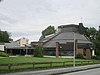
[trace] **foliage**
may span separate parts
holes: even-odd
[[[96,39],[94,41],[95,46],[96,50],[97,59],[99,56],[100,58],[100,27],[96,34]]]
[[[40,46],[36,46],[34,49],[34,57],[43,57],[43,48]]]
[[[97,40],[94,41],[96,50],[96,55],[100,56],[100,40],[95,39]]]
[[[2,0],[0,0],[1,3]]]
[[[88,32],[89,32],[90,36],[90,40],[93,41],[91,40],[95,40],[95,38],[97,30],[93,27],[91,28],[90,28]]]
[[[99,30],[97,30],[93,27],[88,28],[86,27],[83,31],[83,33],[90,41],[94,43],[96,52],[96,55],[100,56],[100,27]]]
[[[10,38],[10,34],[6,31],[1,31],[0,29],[0,42],[9,42]]]
[[[92,56],[91,59],[100,60],[100,56]]]
[[[45,38],[45,36],[55,33],[56,29],[55,31],[55,27],[50,25],[51,26],[48,26],[44,31],[43,29],[41,38]]]
[[[78,53],[75,58],[80,59],[85,59],[84,55],[79,53]]]
[[[9,55],[4,52],[1,52],[0,50],[0,56],[3,57],[9,57]]]
[[[88,39],[89,37],[90,42],[91,41],[95,40],[95,36],[96,36],[97,31],[94,27],[86,28],[88,27],[84,28],[83,33]]]

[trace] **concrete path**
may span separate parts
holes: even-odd
[[[4,75],[46,75],[59,74],[73,72],[80,71],[90,69],[96,68],[100,68],[100,64],[94,64],[96,65],[92,65],[78,66],[74,67],[64,68],[53,69],[43,70],[37,71],[23,72],[11,73],[5,74],[1,74]]]

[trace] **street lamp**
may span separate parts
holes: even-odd
[[[61,58],[62,47],[61,45],[60,47],[60,51],[59,52]]]

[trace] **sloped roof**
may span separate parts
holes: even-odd
[[[62,25],[58,26],[58,28],[62,28],[63,26],[63,28],[68,27],[74,27],[72,26],[77,27],[79,26],[75,24],[70,24],[68,25]]]
[[[91,42],[87,40],[85,36],[78,33],[70,32],[64,32],[66,33],[61,33],[50,40],[44,44],[44,47],[56,47],[56,42],[63,43],[61,44],[66,44],[68,42],[74,42],[74,35],[75,33],[75,38],[77,41],[77,43],[91,43]],[[49,36],[49,38],[50,38],[50,37]]]
[[[55,33],[55,34],[45,38],[39,41],[44,43],[43,46],[46,47],[56,47],[56,42],[59,42],[61,44],[65,44],[69,42],[74,42],[74,33],[75,35],[75,40],[77,40],[77,43],[87,44],[87,43],[91,44],[93,43],[89,41],[84,35],[80,34],[80,33],[79,29],[80,31],[83,27],[83,24],[81,23],[79,23],[79,25],[72,24],[68,25],[64,25],[58,26],[58,33]],[[80,24],[81,24],[81,25],[80,26]]]
[[[5,43],[5,47],[8,48],[20,48],[20,46],[17,42],[13,41],[10,41],[10,43]]]
[[[0,42],[0,45],[4,45],[4,43],[2,42]]]

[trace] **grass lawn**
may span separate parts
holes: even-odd
[[[0,58],[0,64],[4,64],[13,63],[19,63],[32,62],[61,62],[69,60],[74,60],[71,58],[51,58],[43,57],[45,58],[31,57],[23,57],[19,56],[21,57],[6,57]],[[31,65],[25,64],[27,65],[13,66],[12,65],[11,69],[15,69],[26,68],[32,68],[33,67],[32,63]],[[40,63],[39,65],[35,65],[35,68],[42,67],[50,67],[50,64],[43,64],[41,65]],[[8,66],[0,66],[0,70],[8,70],[9,69]],[[63,64],[61,64],[53,64],[53,66],[59,66]]]
[[[23,57],[19,56],[21,57],[8,57],[0,58],[0,64],[4,64],[13,63],[20,63],[31,62],[62,62],[70,60],[73,60],[73,58],[51,58],[47,57],[49,58],[45,57],[43,58],[33,57]],[[31,64],[26,64],[26,65],[12,66],[11,69],[12,70],[26,68],[33,68],[33,65]],[[50,64],[37,64],[39,65],[35,65],[35,69],[37,68],[41,69],[39,68],[50,68]],[[60,67],[58,66],[63,66],[63,63],[53,63],[52,66],[53,67],[58,67],[56,66]],[[6,71],[4,70],[9,70],[9,67],[7,66],[0,66],[0,70]],[[73,65],[73,62],[68,62],[66,63],[64,64],[66,65]],[[79,62],[75,63],[78,64],[82,64]],[[79,60],[79,59],[75,59],[78,60]],[[80,60],[81,60],[82,59],[80,59]]]
[[[0,64],[12,63],[16,63],[29,62],[61,62],[69,60],[73,60],[73,58],[46,58],[45,56],[45,58],[31,57],[6,57],[4,58],[0,58]]]

